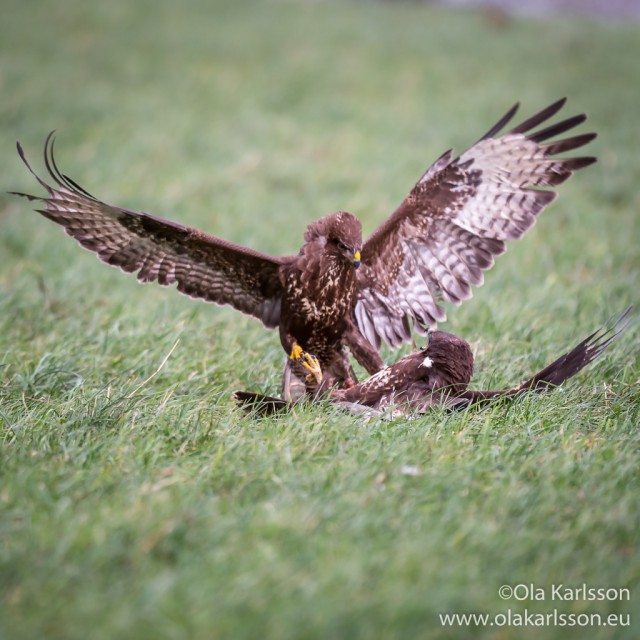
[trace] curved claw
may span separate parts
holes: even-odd
[[[303,357],[304,351],[300,345],[294,340],[289,359],[296,361]]]
[[[306,379],[308,383],[312,383],[315,381],[318,385],[323,381],[323,374],[319,362],[316,356],[305,352],[299,344],[294,341],[289,358],[294,361],[301,364],[309,373]]]
[[[309,371],[309,375],[307,377],[307,382],[311,383],[315,381],[318,384],[322,383],[323,379],[322,371],[317,356],[303,352],[301,364]]]

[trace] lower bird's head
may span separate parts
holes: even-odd
[[[360,221],[350,213],[344,212],[337,212],[321,219],[309,227],[308,234],[312,229],[325,240],[325,252],[332,256],[349,261],[355,268],[360,267],[362,242],[362,229]]]
[[[474,363],[473,353],[468,343],[460,337],[443,331],[429,331],[427,344],[415,354],[416,361],[421,361],[418,367],[421,373],[425,378],[437,372],[448,379],[448,384],[468,384],[473,373]]]

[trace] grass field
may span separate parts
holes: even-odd
[[[559,392],[481,411],[367,423],[324,406],[309,407],[277,420],[252,421],[236,413],[229,393],[238,388],[277,393],[283,354],[276,334],[232,311],[199,303],[108,269],[7,190],[39,191],[14,152],[19,138],[38,171],[45,135],[58,129],[57,158],[64,171],[103,200],[168,217],[264,251],[285,254],[298,250],[306,223],[339,208],[357,213],[369,233],[391,212],[426,167],[447,148],[471,145],[518,99],[526,116],[564,95],[570,96],[566,115],[586,111],[599,138],[590,146],[601,162],[573,177],[534,230],[502,256],[472,300],[452,311],[444,328],[467,338],[477,354],[475,386],[515,384],[632,303],[637,317],[640,276],[638,77],[640,25],[603,25],[565,20],[492,22],[481,12],[454,12],[413,3],[317,2],[79,2],[46,3],[5,0],[0,25],[0,435],[0,637],[9,639],[214,638],[636,638],[640,624],[640,368],[637,320],[605,355]],[[442,626],[439,613],[505,614],[516,613],[629,615],[631,626],[527,626]],[[629,588],[630,601],[553,600],[552,587]],[[518,586],[519,599],[501,600],[499,586],[531,585],[545,594]]]

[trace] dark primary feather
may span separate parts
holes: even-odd
[[[610,318],[605,325],[589,336],[570,351],[520,385],[519,390],[540,390],[544,387],[556,387],[561,385],[564,381],[573,376],[599,356],[622,332],[632,320],[628,317],[632,308],[630,305],[612,324]]]
[[[450,151],[441,156],[423,176],[393,215],[378,228],[363,245],[362,265],[358,273],[360,291],[354,311],[355,320],[362,333],[376,348],[383,341],[393,347],[410,338],[412,327],[433,326],[446,318],[440,300],[458,304],[472,295],[472,286],[482,285],[484,271],[493,265],[495,257],[505,251],[507,241],[520,238],[535,222],[538,215],[557,195],[546,188],[557,186],[569,178],[573,172],[596,162],[594,157],[557,158],[553,156],[582,147],[597,136],[593,132],[547,143],[550,138],[564,133],[585,121],[585,115],[574,116],[537,131],[532,131],[553,117],[566,104],[563,98],[502,135],[497,135],[517,112],[517,104],[471,148],[454,160]]]
[[[269,328],[279,324],[282,292],[278,269],[290,259],[272,257],[234,244],[191,228],[141,212],[108,205],[94,197],[57,169],[53,153],[54,140],[53,133],[48,136],[45,146],[45,164],[54,187],[37,176],[27,161],[22,148],[18,142],[18,151],[24,163],[48,193],[48,197],[39,197],[20,193],[16,194],[45,203],[40,213],[60,225],[85,248],[95,253],[101,260],[126,272],[136,273],[140,282],[156,281],[162,285],[177,283],[177,290],[191,297],[221,304],[228,304],[241,311],[258,318]]]
[[[629,315],[632,308],[630,305],[613,323],[611,317],[605,325],[590,335],[569,351],[517,386],[511,389],[495,390],[468,390],[459,397],[469,401],[465,404],[481,402],[501,397],[510,397],[529,391],[544,392],[560,386],[567,380],[575,375],[603,353],[606,348],[621,334],[628,325],[630,321]]]
[[[256,393],[249,392],[235,391],[233,396],[238,406],[246,410],[251,413],[264,416],[274,414],[287,408],[287,404],[284,400]]]
[[[525,133],[554,116],[563,107],[566,102],[566,98],[562,98],[539,112],[512,129],[511,133]],[[483,137],[485,139],[492,137],[500,131],[508,122],[511,118],[505,119],[503,118],[501,126],[496,130],[495,128]],[[515,111],[513,107],[510,113],[512,116],[516,113],[518,105],[516,105]]]

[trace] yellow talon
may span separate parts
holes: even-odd
[[[315,381],[318,385],[322,382],[323,376],[321,368],[318,360],[316,356],[309,354],[305,352],[303,355],[302,365],[310,372],[306,379],[307,379],[307,382],[311,383]]]
[[[293,360],[298,360],[303,356],[304,352],[304,351],[297,342],[294,341],[291,351],[290,355],[290,359]]]
[[[299,344],[294,341],[290,355],[290,359],[301,364],[310,373],[306,378],[307,382],[312,383],[315,381],[318,385],[323,381],[323,374],[319,362],[316,356],[305,352]]]

